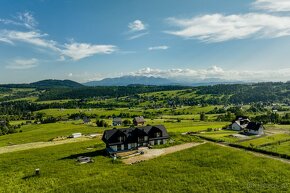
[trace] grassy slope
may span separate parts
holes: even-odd
[[[21,127],[22,132],[9,135],[0,136],[0,146],[5,146],[9,144],[20,144],[34,142],[45,141],[49,141],[49,140],[58,136],[67,136],[71,134],[76,132],[80,132],[84,134],[91,133],[103,132],[103,129],[102,129],[88,125],[81,124],[65,123],[52,123],[54,124],[32,125],[28,125]]]
[[[79,143],[62,145],[50,147],[0,155],[0,192],[266,192],[280,192],[289,190],[290,182],[290,165],[274,160],[266,158],[256,157],[251,154],[245,152],[218,146],[207,144],[134,165],[112,164],[111,159],[100,155],[100,150],[104,148],[103,144],[97,145],[97,152],[85,149],[99,141],[91,141]],[[94,158],[95,162],[91,164],[77,165],[74,158],[83,153]],[[30,177],[34,170],[39,167],[41,170],[41,177]]]
[[[290,141],[286,142],[285,142],[275,145],[266,146],[261,148],[262,149],[270,151],[275,152],[282,154],[290,155]]]
[[[250,146],[250,144],[254,145],[255,146],[259,146],[265,144],[274,142],[283,140],[290,139],[290,135],[288,134],[277,134],[275,135],[267,136],[260,138],[250,140],[243,142],[240,143],[240,145],[246,146]]]
[[[89,125],[81,124],[82,121],[73,121],[71,122],[63,122],[47,124],[43,124],[35,125],[37,124],[26,125],[21,127],[22,132],[9,135],[0,136],[0,146],[6,146],[10,144],[20,144],[33,142],[46,141],[59,136],[67,136],[71,134],[76,132],[80,132],[84,134],[91,133],[103,133],[105,128],[99,128],[93,125]],[[165,122],[161,119],[154,120],[148,120],[147,123],[152,125],[163,124],[167,128],[168,132],[173,133],[181,133],[191,131],[196,131],[205,130],[210,127],[213,128],[219,128],[225,125],[227,123],[217,122],[197,122],[186,120],[180,122],[170,123]],[[106,120],[110,125],[112,120]],[[111,127],[107,128],[110,129]]]

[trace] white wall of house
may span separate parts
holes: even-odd
[[[124,150],[124,144],[121,145],[121,150]]]
[[[70,136],[73,138],[77,138],[82,136],[82,134],[80,133],[74,133]]]
[[[238,123],[234,122],[231,126],[231,129],[236,131],[240,131],[241,129],[240,125]]]
[[[128,143],[128,149],[131,149],[132,148],[130,143],[129,145]]]
[[[249,130],[249,133],[252,134],[259,135],[263,135],[264,133],[264,131],[263,127],[260,127],[259,130]]]

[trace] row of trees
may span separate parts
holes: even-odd
[[[0,136],[3,135],[10,134],[18,132],[17,129],[20,128],[20,125],[11,125],[10,126],[9,121],[5,120],[0,120]]]

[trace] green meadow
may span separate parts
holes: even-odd
[[[186,150],[178,152],[134,165],[126,165],[119,162],[113,163],[111,158],[103,156],[104,143],[97,141],[91,141],[61,145],[56,146],[4,154],[0,154],[0,192],[115,192],[207,192],[288,192],[290,185],[290,165],[282,162],[266,158],[258,157],[244,151],[236,150],[230,148],[217,146],[212,144],[206,144]],[[80,165],[76,163],[76,156],[84,155],[93,157],[94,163]],[[40,176],[33,176],[35,168],[40,168]],[[88,149],[88,147],[94,147],[94,149]]]
[[[68,136],[72,134],[73,133],[80,132],[84,134],[95,133],[99,133],[103,132],[104,129],[89,125],[71,122],[57,122],[59,123],[45,124],[31,124],[20,127],[22,132],[18,132],[18,133],[0,136],[0,147],[9,145],[22,144],[34,142],[48,141],[59,136]]]
[[[54,123],[46,124],[31,124],[25,125],[21,127],[21,132],[16,133],[7,135],[0,136],[0,146],[4,146],[17,144],[21,144],[35,142],[48,141],[54,138],[61,136],[68,136],[74,133],[79,132],[83,134],[98,133],[103,133],[104,130],[112,128],[112,126],[108,127],[109,128],[96,127],[92,120],[92,124],[83,124],[81,120],[77,121],[66,121]],[[187,120],[183,120],[180,122],[166,122],[166,120],[160,119],[156,119],[152,120],[148,120],[146,124],[156,125],[159,124],[163,124],[167,128],[168,132],[178,134],[191,131],[200,131],[205,130],[208,128],[219,128],[223,127],[226,123],[220,122],[199,122]],[[112,119],[104,119],[110,124],[112,123]],[[17,122],[15,123],[21,123],[21,121]],[[124,126],[118,126],[119,128]]]

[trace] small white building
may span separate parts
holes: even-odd
[[[235,121],[229,126],[229,129],[236,131],[241,131],[245,129],[250,121],[247,117],[237,117]]]
[[[80,133],[74,133],[69,137],[72,138],[78,138],[82,136],[82,134]]]
[[[247,129],[246,127],[248,133],[250,134],[257,135],[263,135],[264,133],[264,126],[260,123],[255,122],[251,122],[247,125]]]

